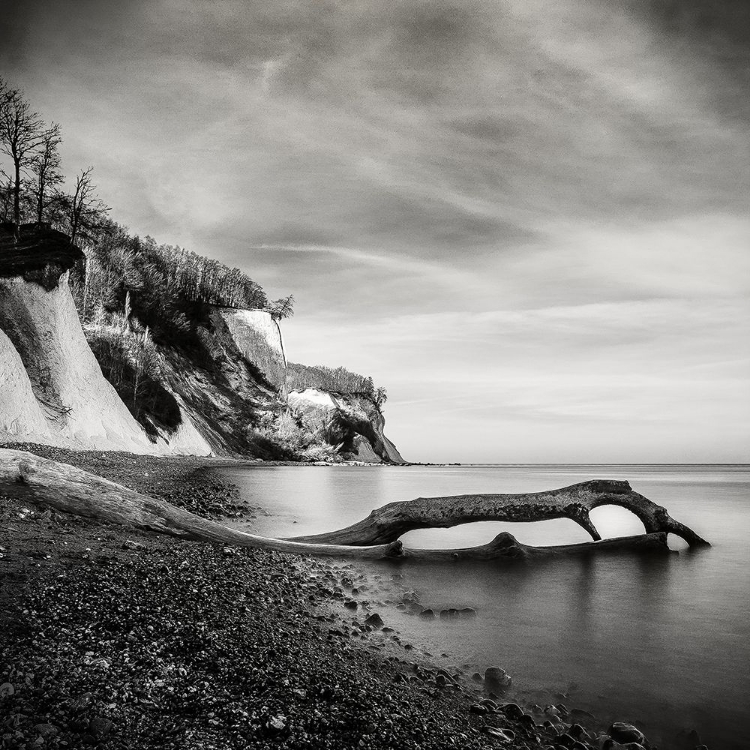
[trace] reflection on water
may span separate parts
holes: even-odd
[[[663,748],[680,728],[696,728],[711,748],[746,748],[746,718],[750,713],[750,577],[750,470],[746,467],[587,466],[583,467],[481,467],[267,467],[227,471],[252,503],[273,511],[252,524],[257,532],[285,537],[328,530],[351,524],[384,503],[416,497],[484,492],[527,492],[554,488],[593,478],[628,479],[635,490],[666,507],[674,517],[694,528],[714,545],[705,551],[644,556],[623,555],[537,562],[533,564],[482,563],[399,565],[403,585],[418,592],[422,605],[434,609],[472,607],[479,611],[475,619],[425,621],[391,609],[382,615],[408,639],[435,653],[446,651],[456,663],[503,667],[513,675],[516,690],[531,697],[542,687],[568,694],[567,702],[592,711],[603,719],[618,718],[639,722]],[[419,530],[404,536],[405,544],[415,547],[460,547],[484,543],[505,529],[527,544],[548,545],[588,540],[586,533],[572,521],[562,519],[531,524],[478,523],[447,530]],[[594,510],[592,518],[604,537],[643,532],[641,524],[628,511],[610,506]]]

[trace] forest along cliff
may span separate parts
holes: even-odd
[[[261,288],[238,270],[184,250],[133,237],[112,221],[84,251],[72,245],[68,235],[45,226],[24,224],[17,243],[11,224],[0,227],[0,443],[35,442],[85,449],[126,450],[134,453],[216,455],[302,461],[360,461],[404,463],[395,446],[385,437],[382,407],[386,393],[369,379],[341,368],[311,367],[287,363],[279,321],[291,313],[292,298],[269,302]]]

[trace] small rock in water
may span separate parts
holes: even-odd
[[[381,628],[384,624],[384,623],[380,615],[376,612],[368,616],[365,620],[365,624],[370,626],[374,628]]]
[[[512,680],[510,676],[503,669],[496,667],[491,667],[486,669],[484,677],[486,690],[498,693],[505,692],[511,686]]]
[[[639,743],[643,743],[645,739],[644,734],[638,728],[631,724],[624,722],[615,722],[609,728],[608,733],[614,740],[620,743],[627,743],[632,742]]]

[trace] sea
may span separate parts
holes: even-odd
[[[333,466],[256,466],[224,469],[225,476],[239,486],[245,500],[263,512],[240,526],[267,536],[286,537],[335,530],[364,518],[372,509],[390,502],[425,497],[477,493],[524,493],[553,489],[596,478],[626,480],[638,492],[660,505],[711,543],[711,547],[691,551],[679,538],[669,536],[672,553],[646,555],[633,553],[527,562],[356,563],[371,576],[395,575],[406,590],[415,591],[422,606],[434,609],[473,608],[478,614],[472,618],[423,620],[387,606],[377,608],[384,620],[414,646],[472,671],[498,665],[513,677],[512,697],[524,703],[560,703],[592,713],[602,725],[614,720],[634,721],[659,748],[682,748],[691,730],[712,750],[738,750],[750,747],[750,465],[587,465]],[[508,531],[524,544],[551,545],[589,541],[588,534],[571,520],[562,519],[530,523],[479,522],[445,530],[418,530],[401,537],[406,547],[451,548],[485,544],[501,531]],[[604,538],[643,533],[642,523],[626,509],[607,506],[592,511],[591,518]]]

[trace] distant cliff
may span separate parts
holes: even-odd
[[[318,392],[311,398],[310,389],[289,390],[286,358],[278,318],[267,310],[231,308],[197,302],[175,316],[186,333],[184,342],[171,346],[166,335],[156,340],[130,310],[130,291],[125,289],[124,313],[98,313],[82,327],[68,280],[77,265],[79,278],[82,255],[59,231],[24,228],[21,253],[7,231],[0,232],[0,442],[30,441],[84,448],[151,453],[210,454],[294,460],[404,462],[383,432],[384,417],[374,395]],[[85,304],[87,289],[79,284],[75,291]]]

